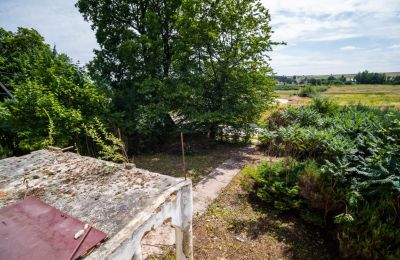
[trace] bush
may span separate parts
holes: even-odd
[[[288,84],[284,85],[275,85],[273,88],[273,90],[299,90],[300,86],[299,86],[295,84]]]
[[[310,85],[300,88],[300,90],[298,94],[301,97],[313,97],[317,96],[320,92],[325,92],[330,87],[326,86],[311,86]]]
[[[301,207],[300,206],[301,201],[300,197],[299,188],[297,185],[297,177],[304,169],[304,164],[299,163],[295,160],[289,158],[276,163],[262,163],[257,170],[251,173],[251,175],[255,180],[257,184],[255,188],[255,194],[260,200],[273,205],[277,210],[287,210]]]
[[[302,88],[301,88],[298,94],[298,96],[303,97],[313,97],[317,95],[318,93],[317,88],[314,86],[306,86]]]
[[[265,173],[256,175],[256,188],[257,196],[267,202],[274,198],[274,205],[283,206],[280,208],[294,208],[290,205],[300,205],[301,217],[316,224],[321,223],[334,232],[343,256],[366,259],[400,259],[400,253],[400,165],[400,113],[395,111],[374,109],[362,106],[340,108],[331,101],[324,99],[315,99],[309,107],[291,108],[279,112],[283,123],[274,122],[273,127],[263,132],[262,143],[267,151],[276,155],[293,156],[301,161],[296,163],[290,162],[290,169],[285,169],[289,177],[282,173],[282,165],[262,169]],[[298,165],[313,165],[309,171],[299,170]],[[294,197],[288,191],[295,188],[296,192]],[[309,163],[310,159],[315,160],[314,164]],[[280,182],[286,185],[277,186]]]
[[[339,108],[339,106],[331,99],[323,97],[318,97],[313,99],[311,104],[310,107],[312,109],[316,110],[318,113],[323,114],[333,114],[337,112]]]

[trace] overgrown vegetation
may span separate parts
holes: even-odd
[[[221,193],[204,214],[196,219],[193,226],[194,240],[194,259],[216,259],[220,258],[229,259],[316,259],[320,260],[327,259],[334,259],[335,255],[330,253],[323,237],[317,228],[312,228],[296,217],[290,214],[281,214],[272,208],[264,207],[253,200],[248,192],[241,184],[246,179],[239,173]],[[156,259],[166,259],[160,257]]]
[[[344,256],[375,259],[398,259],[400,255],[400,186],[400,113],[388,110],[382,110],[359,106],[338,107],[331,101],[324,99],[316,99],[308,106],[295,108],[291,107],[274,113],[270,117],[266,130],[262,138],[262,146],[272,155],[290,156],[295,159],[287,159],[277,164],[263,164],[252,175],[256,181],[255,192],[259,198],[281,210],[298,209],[305,219],[333,231],[338,240],[341,251]]]
[[[121,161],[118,156],[120,147],[113,147],[112,152],[108,143],[116,144],[117,138],[112,135],[104,124],[110,108],[110,99],[106,91],[100,88],[90,80],[85,72],[77,66],[65,55],[59,53],[44,43],[44,39],[35,30],[20,28],[16,33],[8,32],[0,28],[0,81],[6,85],[13,94],[13,98],[3,96],[0,105],[0,121],[1,157],[8,156],[12,154],[19,154],[53,145],[64,147],[74,144],[80,152],[91,155],[106,154],[109,159]],[[88,129],[94,129],[103,136],[94,135],[94,131]]]
[[[119,145],[131,153],[136,151],[155,150],[177,136],[180,131],[205,135],[212,141],[225,129],[236,129],[240,131],[254,121],[272,102],[272,87],[274,83],[267,53],[277,44],[271,40],[270,14],[259,0],[241,1],[224,0],[220,1],[179,0],[155,1],[97,1],[79,0],[76,6],[85,18],[92,22],[100,48],[95,51],[95,58],[88,66],[88,73],[76,65],[65,55],[51,49],[37,31],[21,28],[15,33],[0,29],[0,80],[13,93],[14,98],[4,96],[1,90],[0,121],[1,157],[24,153],[50,145],[63,146],[76,145],[81,153],[121,161]]]
[[[302,97],[314,97],[318,95],[318,94],[327,90],[328,90],[329,87],[327,86],[303,86],[305,87],[301,87],[298,93],[299,96]]]

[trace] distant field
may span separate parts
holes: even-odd
[[[340,105],[359,104],[370,106],[379,107],[390,107],[400,109],[400,85],[353,85],[349,86],[347,85],[343,86],[333,86],[329,88],[326,92],[322,93],[322,96],[330,97],[337,101]],[[310,100],[307,98],[302,98],[294,96],[298,92],[295,90],[286,90],[284,91],[276,91],[279,98],[285,98],[293,101],[290,102],[296,104],[301,104],[305,103]]]
[[[328,89],[324,94],[353,94],[357,93],[362,94],[372,94],[370,93],[379,94],[395,94],[400,95],[400,85],[350,85],[346,85],[342,86],[333,86]]]
[[[298,74],[297,78],[300,79],[304,79],[305,77],[309,78],[324,79],[325,79],[332,75],[303,75],[299,76]],[[358,74],[333,74],[332,76],[336,77],[341,77],[343,75],[347,78],[353,78]],[[400,72],[382,72],[388,76],[392,77],[400,75]]]

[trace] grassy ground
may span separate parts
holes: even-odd
[[[337,101],[340,105],[357,104],[359,103],[364,105],[378,107],[385,107],[400,108],[400,85],[357,85],[355,86],[337,86],[331,88],[326,92],[322,95],[332,98]]]
[[[300,220],[294,216],[278,214],[272,209],[264,206],[259,206],[242,186],[243,175],[239,175],[233,179],[230,185],[225,188],[217,200],[211,205],[206,213],[195,221],[193,229],[194,239],[194,259],[329,259],[330,256],[324,241],[318,231],[306,225]]]
[[[388,107],[400,109],[400,85],[346,85],[344,86],[334,86],[330,87],[327,91],[321,94],[323,96],[329,97],[337,101],[341,105],[361,104],[364,105],[378,107]],[[286,91],[275,91],[279,98],[294,99],[291,104],[297,104],[301,105],[309,102],[310,98],[300,98],[298,97],[294,98],[297,92],[296,90],[290,90]]]
[[[234,152],[238,150],[240,146],[225,144],[218,144],[207,149],[194,153],[186,155],[186,167],[189,178],[195,183],[197,182],[207,175],[215,168],[224,161],[230,158]],[[137,167],[140,168],[159,173],[176,177],[183,177],[184,175],[182,168],[182,155],[179,153],[156,153],[154,154],[143,154],[134,157],[134,161]]]

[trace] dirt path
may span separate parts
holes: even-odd
[[[239,172],[243,167],[250,164],[255,164],[261,161],[275,161],[279,159],[265,156],[254,147],[246,147],[239,150],[237,154],[220,165],[211,173],[193,188],[194,204],[194,222],[193,226],[194,254],[195,259],[276,259],[332,259],[324,240],[318,230],[304,223],[298,216],[289,214],[281,214],[266,205],[258,205],[252,198],[251,194],[244,187],[247,179]],[[149,234],[142,243],[147,253],[144,258],[151,259],[174,259],[174,230],[167,225]]]
[[[323,238],[317,230],[307,225],[295,215],[289,214],[281,214],[266,205],[259,205],[254,201],[248,191],[243,188],[246,178],[239,173],[220,194],[203,215],[195,220],[193,228],[194,240],[194,259],[236,259],[318,259],[332,259]]]
[[[199,216],[206,211],[209,204],[213,202],[218,196],[223,188],[225,188],[230,182],[240,171],[245,165],[251,162],[255,162],[263,160],[269,160],[273,158],[267,157],[257,150],[257,148],[253,146],[249,146],[241,149],[239,151],[233,158],[227,160],[220,165],[211,173],[199,182],[193,189],[193,204],[194,208],[193,212],[195,217]]]
[[[272,158],[264,156],[261,152],[259,152],[255,146],[249,146],[240,149],[234,156],[221,164],[212,172],[198,183],[193,189],[193,205],[194,209],[193,212],[194,218],[200,217],[207,209],[210,204],[218,197],[220,193],[240,171],[247,163],[270,159],[271,161]],[[151,232],[142,240],[144,259],[150,255],[159,255],[163,253],[163,248],[173,245],[175,243],[174,238],[175,234],[173,228],[166,225]]]

